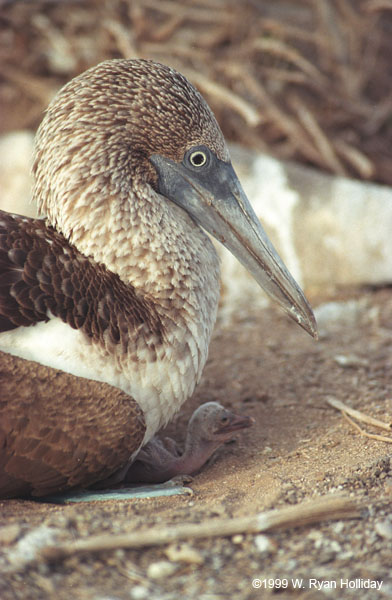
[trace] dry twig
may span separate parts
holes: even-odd
[[[300,99],[297,95],[291,95],[289,99],[291,105],[297,114],[299,122],[302,124],[305,130],[314,142],[315,146],[319,152],[321,157],[328,166],[336,173],[344,176],[346,172],[341,162],[338,158],[333,147],[328,138],[322,130],[310,109]]]
[[[191,80],[205,93],[214,99],[214,100],[230,107],[240,114],[248,125],[252,127],[256,126],[261,122],[261,118],[257,110],[235,93],[197,72],[188,70],[187,73]]]
[[[23,537],[12,551],[10,567],[6,571],[19,571],[33,564],[56,561],[78,554],[95,553],[120,549],[132,549],[165,545],[184,540],[231,536],[237,534],[249,534],[274,531],[304,526],[319,523],[326,520],[334,520],[360,517],[362,506],[359,501],[347,496],[337,495],[330,495],[283,508],[269,511],[246,517],[239,517],[231,519],[214,519],[199,523],[187,523],[163,527],[151,527],[145,530],[115,535],[109,534],[95,535],[88,538],[68,542],[56,541],[55,530],[44,532],[49,541],[42,543],[42,535],[37,535],[37,546],[33,548],[34,531],[30,533],[29,552],[26,554],[26,543]]]
[[[346,412],[343,412],[343,417],[362,435],[371,439],[376,439],[374,440],[390,443],[392,443],[392,438],[391,438],[377,434],[372,434],[367,432],[363,429],[348,416]]]
[[[377,428],[380,428],[390,432],[392,431],[392,423],[385,423],[373,417],[367,415],[363,413],[348,406],[342,402],[332,397],[328,397],[327,402],[333,407],[351,416],[360,421],[371,425]]]

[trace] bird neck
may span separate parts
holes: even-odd
[[[99,197],[86,187],[74,200],[63,203],[58,213],[49,219],[81,253],[104,265],[119,276],[125,283],[133,286],[140,295],[151,300],[160,314],[173,316],[175,310],[194,322],[204,321],[210,335],[215,318],[219,294],[219,263],[215,249],[209,238],[194,222],[185,211],[167,199],[155,193],[149,186],[139,186],[137,195],[128,191]]]
[[[206,440],[194,435],[192,432],[188,431],[183,454],[181,456],[178,460],[177,466],[185,472],[190,473],[195,473],[203,466],[221,444],[212,440]]]

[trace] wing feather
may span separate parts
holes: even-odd
[[[119,277],[104,266],[83,255],[60,234],[40,220],[13,215],[0,210],[0,332],[49,320],[51,314],[61,319],[75,329],[82,329],[88,337],[101,341],[108,340],[113,344],[121,344],[126,352],[130,332],[145,322],[150,330],[161,339],[163,335],[162,324],[155,310],[153,303],[138,295],[132,286],[123,282]]]
[[[107,384],[76,377],[58,370],[0,352],[0,498],[23,496],[39,496],[51,494],[75,487],[85,487],[107,478],[129,463],[131,455],[139,448],[145,434],[145,423],[143,413],[135,400],[123,392]]]

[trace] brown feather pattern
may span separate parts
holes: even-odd
[[[118,389],[107,384],[76,377],[58,370],[0,352],[0,464],[0,498],[20,496],[41,496],[80,486],[86,487],[113,474],[129,463],[131,455],[139,448],[145,434],[145,423],[142,411],[134,399]],[[17,398],[19,402],[9,402],[8,398]]]
[[[163,327],[152,302],[138,296],[131,285],[127,285],[115,274],[108,270],[105,266],[85,257],[60,234],[41,220],[16,216],[0,210],[0,332],[49,320],[48,311],[75,329],[80,329],[90,338],[103,344],[121,344],[123,349],[127,350],[129,332],[144,324],[161,340],[163,336]]]

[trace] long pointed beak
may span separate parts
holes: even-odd
[[[199,173],[160,155],[153,155],[150,159],[156,168],[159,176],[158,188],[159,192],[184,208],[196,222],[230,250],[235,257],[241,262],[265,291],[302,327],[312,336],[317,339],[317,325],[311,308],[299,286],[291,275],[268,238],[246,196],[231,164],[221,161],[215,157],[207,172]]]

